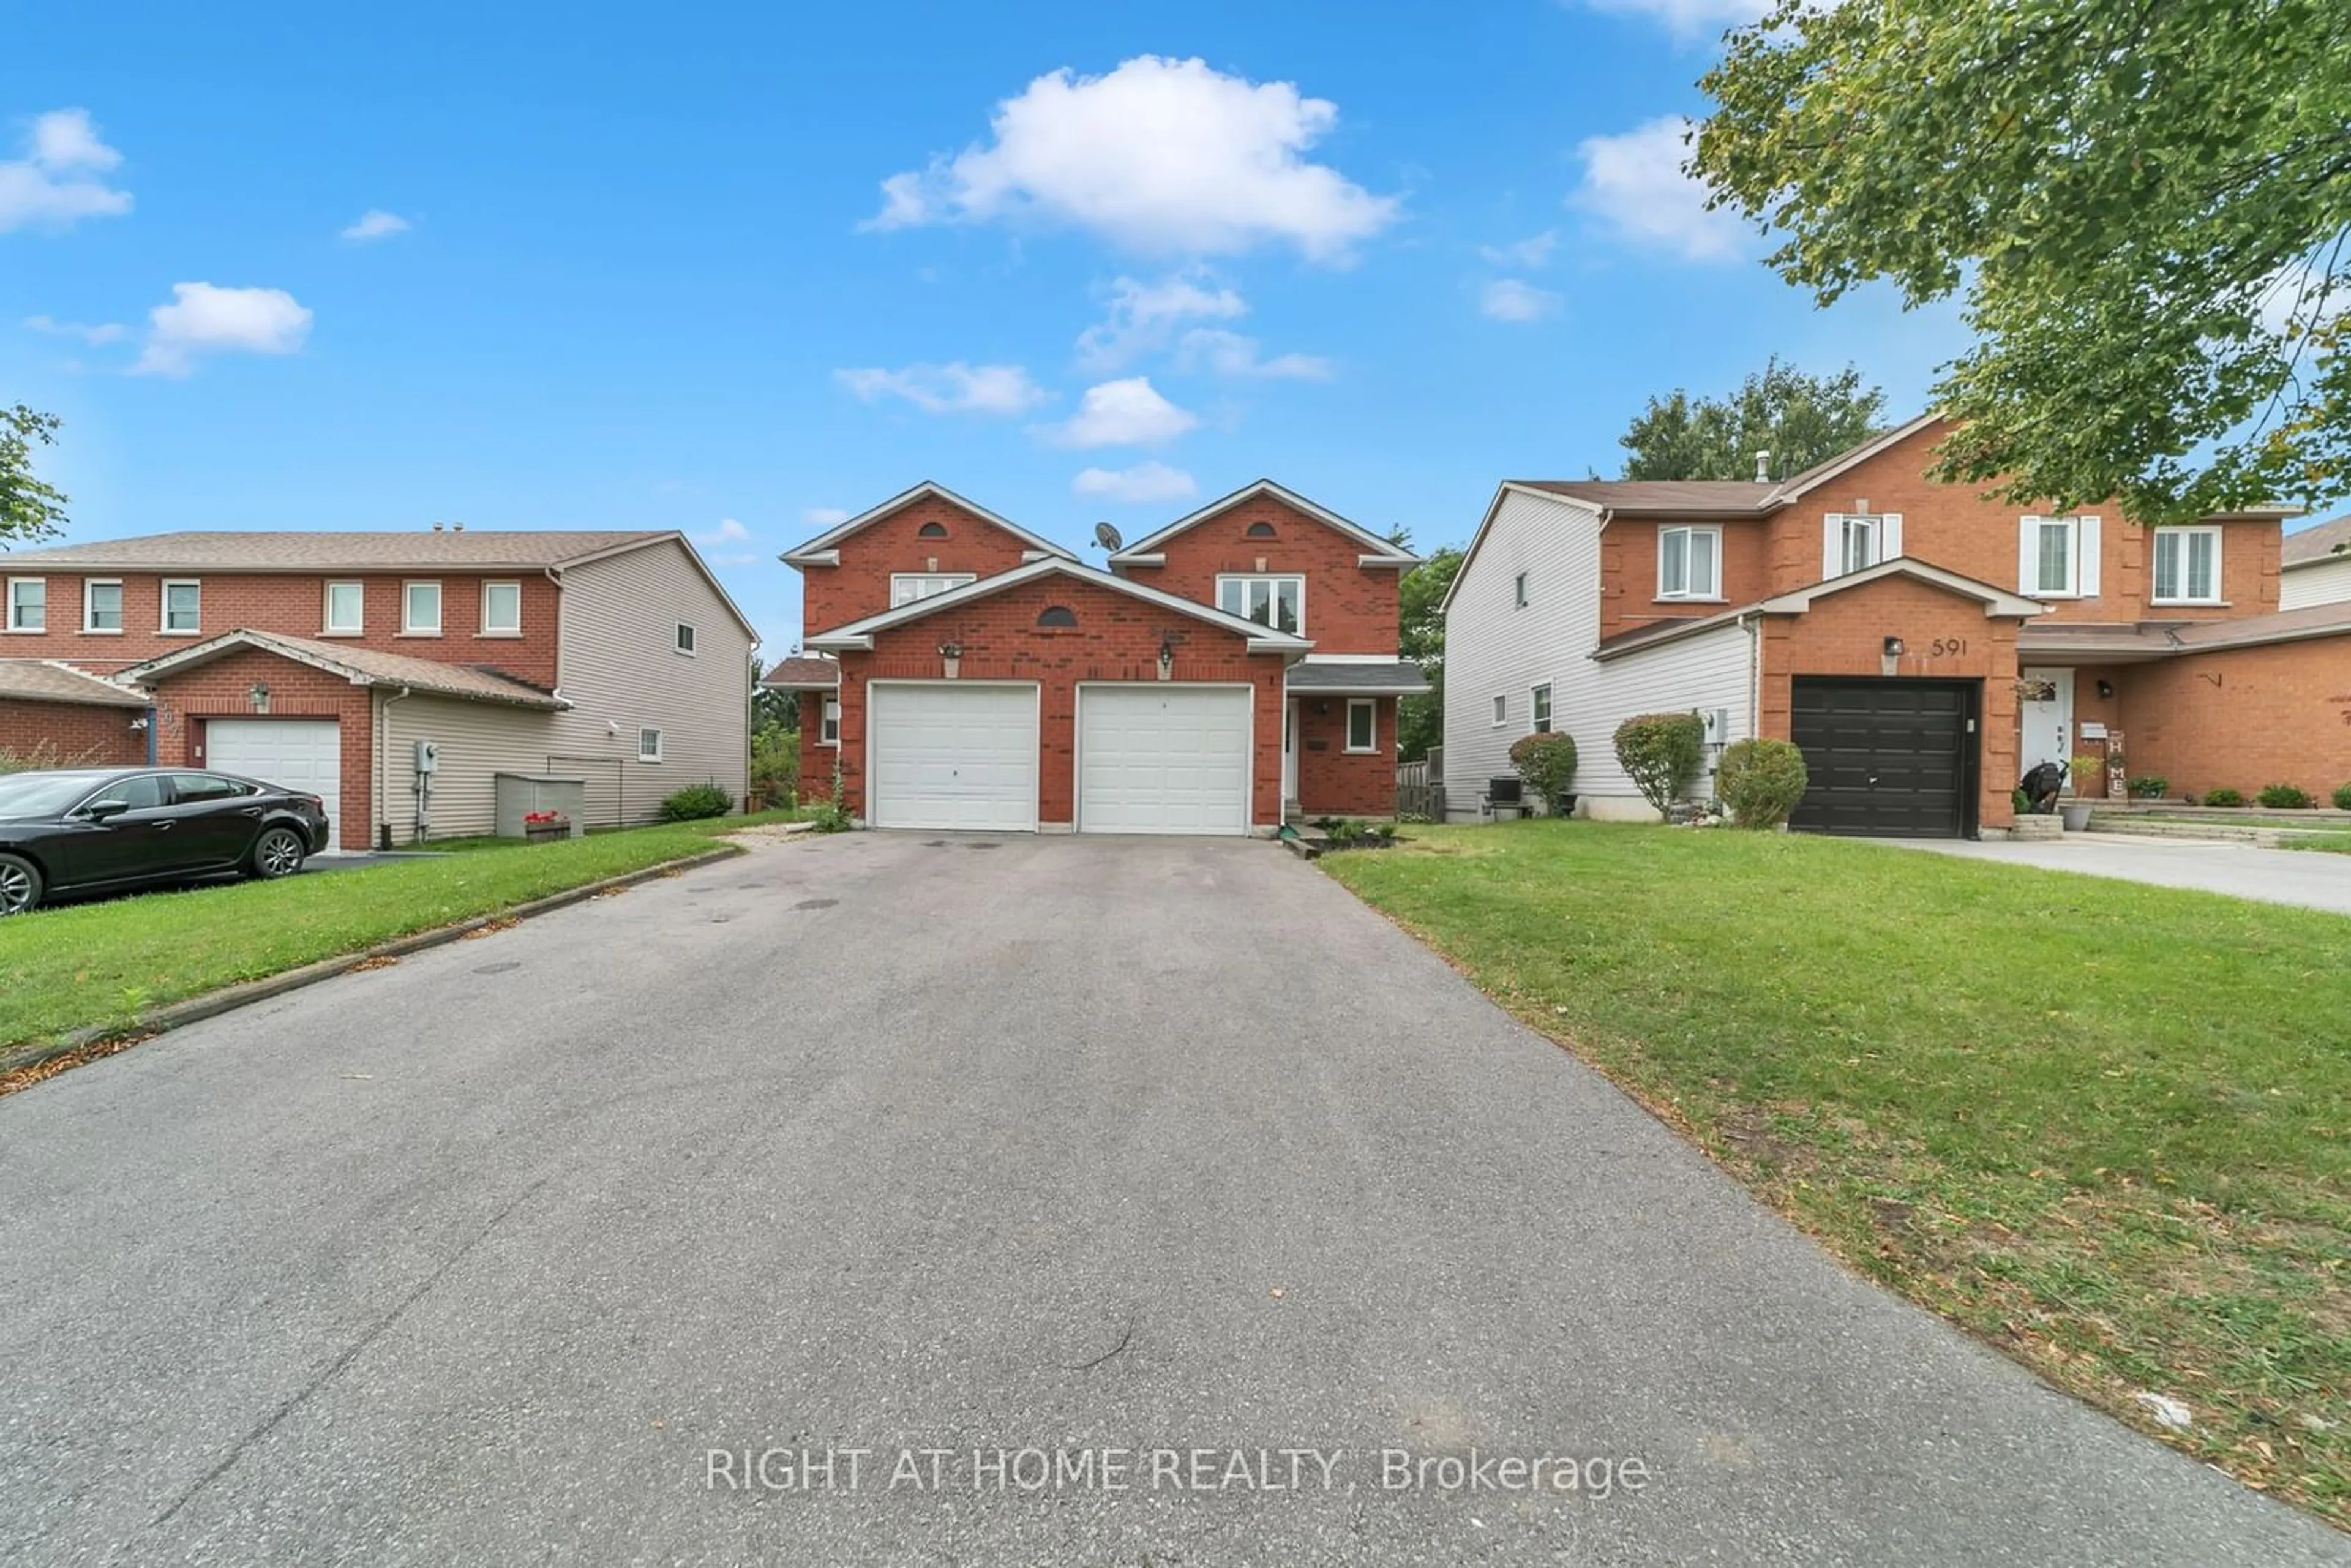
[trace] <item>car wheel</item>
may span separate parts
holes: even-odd
[[[300,837],[290,830],[281,827],[268,829],[258,839],[252,852],[248,869],[251,874],[260,879],[272,880],[289,875],[299,870],[305,859],[305,848]]]
[[[0,854],[0,916],[24,913],[37,907],[45,887],[38,867],[16,855]]]

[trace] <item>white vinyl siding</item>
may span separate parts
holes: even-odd
[[[554,713],[413,694],[381,704],[386,740],[379,765],[382,793],[376,805],[375,821],[390,828],[395,844],[413,842],[416,799],[412,764],[416,740],[432,740],[440,751],[430,800],[431,838],[482,836],[496,832],[495,775],[500,772],[574,776],[610,786],[585,767],[549,762],[559,749]]]
[[[354,635],[361,633],[364,628],[364,584],[358,581],[330,581],[326,584],[323,614],[323,632],[329,635]]]
[[[1448,816],[1473,821],[1488,779],[1514,773],[1507,750],[1524,729],[1489,722],[1499,693],[1528,693],[1547,683],[1552,688],[1552,728],[1575,739],[1580,760],[1573,789],[1599,812],[1635,816],[1646,809],[1615,761],[1613,739],[1617,724],[1639,712],[1727,709],[1727,742],[1750,734],[1752,645],[1749,632],[1733,623],[1605,664],[1589,658],[1599,639],[1600,526],[1593,509],[1513,490],[1505,495],[1447,611],[1444,776]],[[1544,596],[1523,613],[1514,608],[1515,576],[1531,570],[1548,585]],[[1703,795],[1711,784],[1701,778],[1693,791]]]
[[[2156,603],[2190,603],[2213,604],[2220,602],[2221,529],[2211,527],[2158,528],[2154,532],[2152,600]]]
[[[2100,517],[2085,515],[2077,517],[2026,516],[2021,519],[2019,541],[2019,591],[2028,597],[2042,599],[2096,598],[2100,591],[2101,538]]]
[[[942,593],[974,581],[975,573],[896,573],[892,576],[890,585],[890,605],[894,608]]]
[[[1676,526],[1661,528],[1658,532],[1658,600],[1712,600],[1719,598],[1720,528]]]
[[[195,580],[164,580],[160,586],[161,612],[160,633],[171,635],[193,635],[199,632],[201,626],[201,582]]]
[[[2351,601],[2351,554],[2283,570],[2281,575],[2280,609],[2290,610],[2322,604]]]
[[[39,578],[22,579],[13,578],[7,580],[7,606],[6,631],[14,632],[38,632],[46,630],[46,580]]]

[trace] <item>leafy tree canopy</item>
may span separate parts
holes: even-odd
[[[1439,606],[1462,565],[1462,549],[1449,546],[1429,552],[1420,565],[1405,571],[1399,583],[1399,653],[1402,658],[1420,665],[1431,685],[1430,693],[1399,699],[1397,745],[1399,761],[1417,761],[1442,740],[1443,720],[1442,676],[1444,652],[1444,623]],[[1398,528],[1388,537],[1400,547],[1410,548],[1408,530]]]
[[[1983,485],[2019,503],[2083,504],[2114,497],[2140,522],[2199,516],[2278,498],[2317,500],[2351,490],[2351,366],[2342,350],[2351,309],[2351,37],[2339,0],[1782,0],[1772,15],[1729,36],[1724,58],[1701,81],[1716,107],[1698,132],[1692,166],[1716,195],[1783,238],[1771,263],[1825,302],[1868,279],[1888,279],[1913,306],[1959,293],[1977,344],[1946,369],[1937,404],[1961,423],[1941,445],[1938,477]]]
[[[67,521],[66,496],[36,476],[32,463],[32,444],[52,444],[60,421],[19,403],[12,408],[0,408],[0,548],[37,541],[59,533]]]
[[[1653,397],[1619,441],[1628,451],[1623,476],[1628,479],[1751,480],[1758,453],[1771,452],[1770,473],[1775,478],[1797,472],[1867,441],[1883,419],[1886,394],[1878,388],[1863,386],[1860,372],[1851,366],[1833,376],[1810,376],[1773,358],[1729,396],[1692,398],[1679,388],[1667,397]]]

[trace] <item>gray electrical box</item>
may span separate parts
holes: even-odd
[[[437,772],[438,752],[437,742],[420,738],[413,743],[413,771],[421,775]]]

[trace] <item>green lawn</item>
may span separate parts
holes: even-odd
[[[1538,821],[1479,828],[1414,828],[1398,850],[1324,857],[1329,873],[1431,943],[1501,1002],[1602,1070],[1850,1262],[2143,1429],[2156,1431],[2132,1393],[2153,1389],[2188,1403],[2197,1426],[2166,1439],[2351,1529],[2351,920],[2323,914],[1843,841]]]
[[[2280,847],[2294,850],[2351,854],[2351,832],[2335,832],[2286,839],[2281,841]]]
[[[515,846],[340,871],[312,872],[284,882],[216,885],[51,908],[0,921],[0,1046],[45,1040],[90,1025],[134,1026],[141,1013],[154,1007],[470,917],[498,912],[560,891],[705,851],[718,835],[749,825],[794,818],[781,811],[600,834],[549,845]]]

